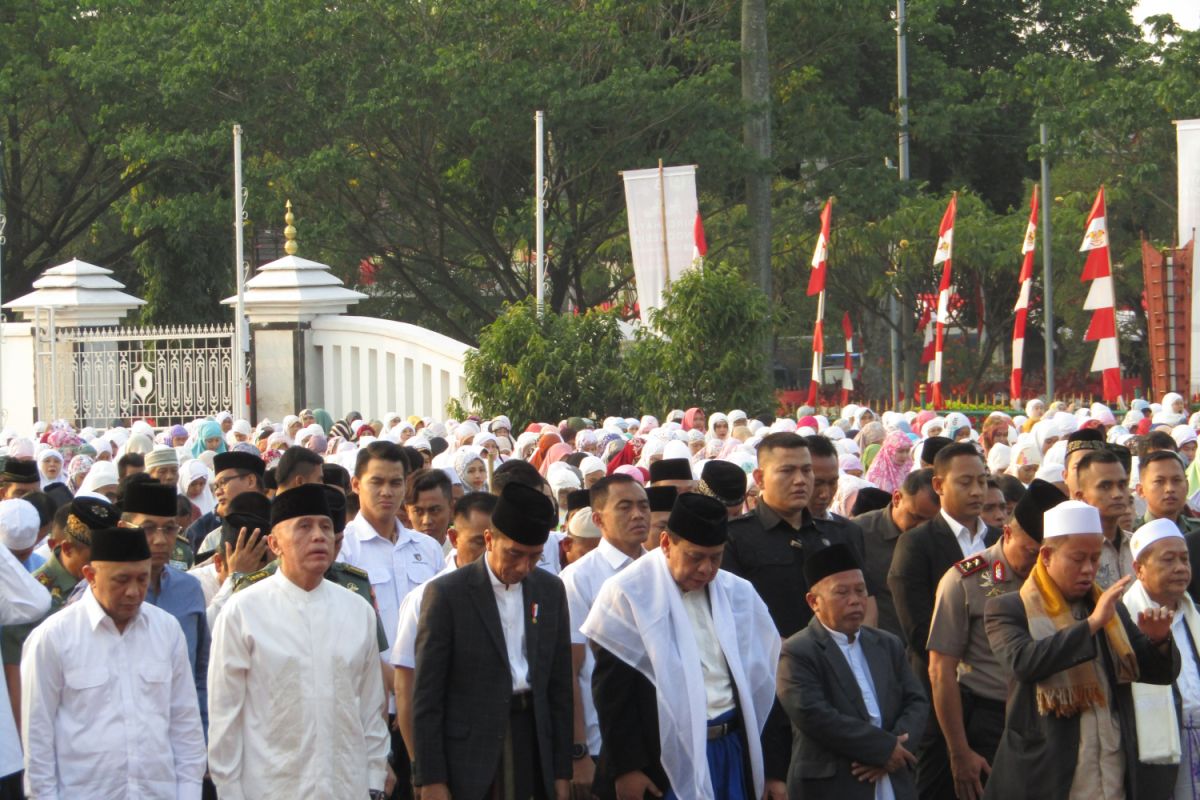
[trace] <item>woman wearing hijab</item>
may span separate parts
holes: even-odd
[[[887,435],[886,431],[881,423],[877,421],[867,423],[862,429],[860,429],[855,439],[865,459],[867,455],[867,449],[872,445],[882,445]]]
[[[92,497],[104,500],[110,503],[115,503],[117,498],[119,479],[116,466],[112,461],[96,461],[81,482],[75,497]]]
[[[719,412],[715,412],[708,420],[708,439],[724,442],[729,436],[729,424],[727,416],[723,413]]]
[[[538,469],[544,475],[544,471],[542,466],[546,458],[546,454],[554,445],[562,443],[562,439],[557,432],[544,432],[538,440],[536,450],[530,460],[531,465]]]
[[[1028,418],[1022,427],[1022,432],[1030,432],[1035,424],[1041,420],[1045,413],[1045,403],[1041,400],[1036,398],[1027,402],[1025,408],[1025,416]]]
[[[707,418],[704,410],[698,407],[694,407],[686,410],[684,416],[682,426],[686,432],[696,428],[704,432],[707,428]]]
[[[466,492],[487,492],[487,470],[482,453],[482,449],[468,445],[459,449],[454,458],[454,470],[461,481]]]
[[[177,488],[179,494],[186,497],[199,512],[192,515],[198,518],[210,512],[215,508],[216,502],[211,487],[212,473],[199,459],[193,459],[186,462],[180,467]]]
[[[547,476],[550,466],[563,460],[574,452],[572,446],[560,441],[550,447],[537,471],[544,477]]]
[[[892,493],[898,490],[913,467],[912,442],[907,435],[899,431],[893,431],[885,440],[879,451],[871,461],[864,478],[881,490]]]
[[[95,461],[91,456],[79,454],[72,458],[67,467],[67,484],[73,493],[77,493],[90,470],[94,467]]]
[[[226,446],[223,433],[219,424],[214,420],[207,420],[201,425],[191,448],[191,456],[198,457],[207,450],[216,453],[226,453]]]
[[[328,437],[334,422],[329,412],[322,408],[317,408],[312,411],[313,421],[321,426],[323,434]]]
[[[62,481],[62,475],[64,464],[62,454],[56,449],[46,449],[38,457],[39,473],[41,477],[41,487],[43,488],[53,483]]]

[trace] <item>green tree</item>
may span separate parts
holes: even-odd
[[[487,417],[506,413],[518,428],[531,421],[556,421],[568,415],[604,416],[624,412],[630,407],[627,376],[621,365],[622,335],[615,312],[591,311],[582,314],[545,312],[539,316],[533,300],[508,305],[502,314],[480,332],[479,349],[467,355],[465,367],[469,406]]]
[[[635,342],[625,357],[638,408],[664,410],[675,407],[696,405],[707,408],[743,408],[753,414],[774,411],[773,393],[764,344],[772,330],[772,317],[764,294],[733,267],[725,264],[687,271],[664,291],[664,307],[651,312],[651,326],[639,328]]]

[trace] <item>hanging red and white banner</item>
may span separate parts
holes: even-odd
[[[695,219],[693,232],[694,240],[694,244],[693,261],[702,260],[707,254],[708,249],[701,215],[698,210]]]
[[[1019,278],[1020,288],[1015,310],[1016,314],[1014,325],[1012,344],[1012,369],[1010,383],[1011,398],[1015,401],[1020,401],[1022,394],[1023,351],[1035,256],[1038,206],[1038,189],[1035,184],[1032,195],[1030,214],[1022,247],[1023,260]]]
[[[825,280],[830,229],[832,197],[827,202],[820,216],[821,228],[812,259],[810,278],[807,291],[807,296],[818,295],[817,315],[813,335],[813,358],[809,391],[806,404],[815,408],[818,402],[818,395],[822,380],[822,363],[825,350],[823,338],[823,319],[825,307]]]
[[[1118,402],[1121,395],[1121,375],[1115,311],[1115,292],[1112,274],[1104,191],[1101,186],[1087,221],[1087,225],[1080,251],[1087,254],[1081,281],[1092,281],[1083,308],[1093,312],[1084,341],[1096,341],[1097,346],[1091,367],[1092,372],[1101,372],[1104,398],[1106,402]]]
[[[953,237],[956,208],[956,193],[953,194],[942,219],[939,229],[939,237],[933,261],[934,267],[943,263],[943,270],[939,286],[934,353],[930,377],[932,403],[935,409],[944,409],[944,400],[942,390],[943,357],[945,326],[948,318],[952,271]]]
[[[853,332],[852,323],[848,310],[843,314],[842,325],[845,340],[844,365],[842,380],[841,403],[843,407],[849,403],[850,395],[854,388],[853,373]]]

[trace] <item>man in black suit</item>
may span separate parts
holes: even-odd
[[[807,627],[784,642],[777,682],[779,698],[793,725],[793,754],[787,783],[789,800],[846,800],[875,798],[879,782],[889,783],[895,800],[916,800],[913,767],[916,761],[909,742],[922,734],[930,703],[905,659],[903,644],[897,636],[864,625],[866,586],[862,570],[852,552],[843,545],[833,545],[806,559],[805,572],[810,588],[806,598],[815,614]]]
[[[940,508],[940,501],[932,485],[933,469],[920,469],[909,473],[898,490],[892,494],[891,502],[885,507],[851,518],[863,531],[865,556],[863,566],[864,576],[877,586],[878,627],[900,637],[904,635],[897,616],[891,592],[887,587],[887,578],[896,546],[902,534],[936,517]]]
[[[962,442],[943,447],[935,457],[933,486],[941,501],[941,511],[932,520],[909,531],[899,538],[887,578],[899,621],[904,632],[912,669],[929,695],[927,639],[935,603],[937,586],[944,574],[962,559],[979,553],[997,541],[1000,531],[987,525],[980,517],[987,491],[987,470],[983,457],[972,443]],[[956,800],[944,744],[934,716],[930,715],[928,729],[919,746],[918,790],[922,798],[934,800]]]
[[[572,771],[572,686],[569,617],[564,587],[557,578],[536,567],[557,516],[550,500],[537,489],[511,482],[502,491],[485,536],[485,557],[427,584],[417,638],[414,683],[414,781],[425,800],[472,800],[485,797],[566,800]]]

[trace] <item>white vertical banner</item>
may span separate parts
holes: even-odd
[[[1200,230],[1200,119],[1176,121],[1177,138],[1178,190],[1178,246],[1185,246]],[[1200,393],[1200,278],[1193,270],[1191,312],[1191,337],[1190,394]]]
[[[693,266],[695,221],[698,213],[695,176],[696,165],[625,171],[621,173],[624,181],[631,248],[641,320],[648,325],[650,309],[662,307],[662,296],[668,277],[673,281]]]

